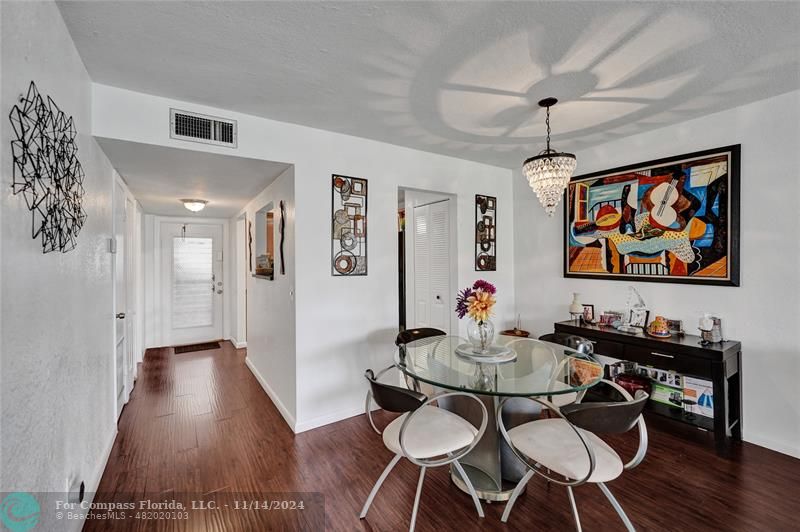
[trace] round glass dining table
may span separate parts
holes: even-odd
[[[460,461],[481,499],[489,501],[503,501],[508,499],[516,483],[525,473],[525,467],[511,452],[497,428],[496,413],[500,402],[505,398],[510,398],[503,409],[503,419],[507,429],[538,418],[541,408],[539,404],[522,398],[535,397],[560,405],[578,400],[586,390],[599,382],[603,375],[603,365],[593,357],[561,345],[527,338],[499,337],[497,347],[506,347],[511,352],[498,358],[483,357],[471,353],[471,345],[467,340],[453,336],[440,336],[413,341],[398,349],[395,359],[396,366],[412,380],[433,386],[434,392],[455,390],[473,393],[484,402],[488,415],[487,428],[479,443]],[[467,398],[456,396],[439,400],[439,406],[459,414],[479,427],[482,412],[478,405]],[[451,469],[451,478],[456,485],[466,492],[466,486],[455,469]]]

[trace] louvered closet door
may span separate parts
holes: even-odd
[[[414,274],[415,320],[414,327],[434,327],[449,333],[449,308],[448,308],[450,280],[450,225],[449,200],[414,208]]]

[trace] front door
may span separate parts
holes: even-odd
[[[223,276],[222,225],[195,223],[190,224],[174,223],[163,223],[161,227],[162,300],[164,336],[166,345],[179,345],[191,343],[199,343],[222,338]]]

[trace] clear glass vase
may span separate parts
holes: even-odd
[[[468,340],[472,343],[474,352],[478,354],[488,354],[489,349],[493,342],[495,333],[494,326],[490,320],[480,321],[471,320],[467,328]]]

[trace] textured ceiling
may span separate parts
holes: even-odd
[[[513,168],[543,147],[544,119],[535,102],[551,95],[563,101],[553,111],[554,144],[558,149],[576,150],[800,88],[800,2],[761,2],[623,3],[601,2],[352,2],[206,2],[90,2],[60,2],[60,9],[92,78],[97,82],[460,157]]]
[[[128,185],[132,193],[141,202],[144,212],[162,215],[229,218],[235,215],[253,198],[290,166],[285,164],[225,155],[116,140],[99,138],[98,142],[106,155]],[[194,214],[184,208],[181,202],[182,198],[206,199],[210,202],[202,212]]]

